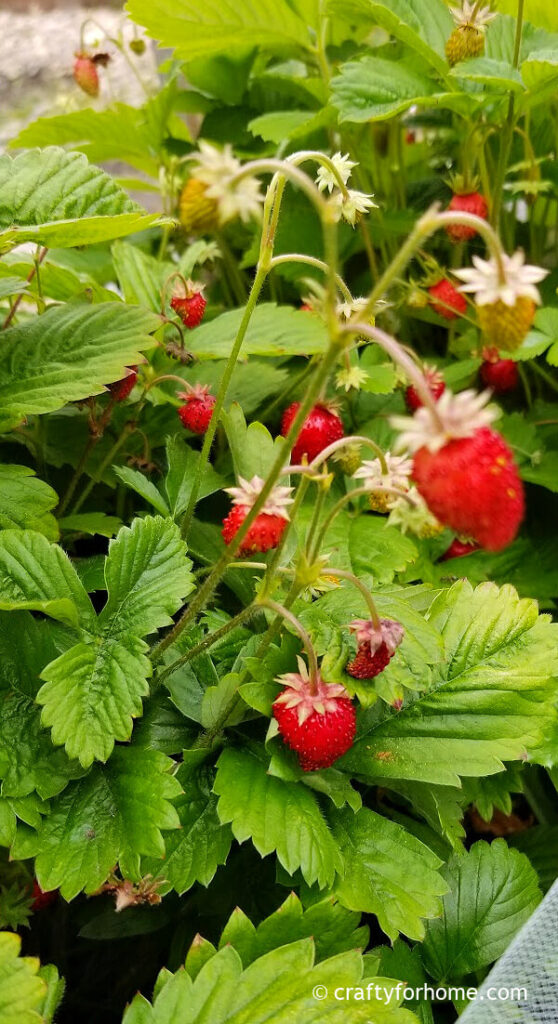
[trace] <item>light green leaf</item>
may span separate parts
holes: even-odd
[[[436,597],[426,619],[442,634],[444,653],[435,669],[432,684],[426,692],[411,697],[397,714],[387,714],[373,723],[342,760],[343,768],[370,778],[406,779],[458,786],[458,777],[495,774],[503,769],[503,761],[520,759],[536,748],[555,717],[556,628],[546,616],[538,616],[536,602],[520,598],[509,584],[501,588],[486,582],[475,589],[463,579]]]
[[[174,268],[173,264],[159,261],[136,246],[118,240],[112,247],[112,257],[117,278],[126,302],[140,305],[157,313],[161,312],[162,291],[165,280],[172,274]]]
[[[248,752],[230,748],[223,751],[219,759],[214,791],[219,796],[218,811],[222,823],[231,823],[234,836],[241,843],[250,838],[262,857],[275,851],[281,864],[292,875],[299,867],[306,881],[310,885],[317,881],[320,887],[330,886],[337,871],[342,870],[342,860],[338,849],[329,832],[316,800],[306,787],[271,777],[266,773],[266,765]]]
[[[375,914],[383,931],[394,941],[400,931],[413,939],[420,940],[424,937],[423,918],[434,918],[442,911],[440,898],[448,889],[438,870],[442,862],[425,846],[412,836],[401,826],[367,809],[361,810],[356,814],[346,809],[331,814],[334,837],[339,846],[345,862],[345,873],[336,881],[335,892],[342,904],[348,908]]]
[[[41,1018],[38,1012],[46,994],[46,984],[37,974],[40,964],[38,959],[20,956],[21,944],[21,936],[8,932],[1,932],[0,937],[0,1019],[3,1024],[39,1024]]]
[[[36,701],[43,706],[42,724],[52,728],[52,743],[64,744],[69,758],[77,758],[84,767],[89,767],[95,759],[106,761],[113,752],[115,740],[128,741],[131,735],[134,718],[142,714],[142,699],[150,692],[147,680],[151,673],[151,664],[144,654],[148,647],[143,640],[129,634],[120,640],[106,638],[98,642],[77,644],[43,669],[41,677],[45,682],[38,692]]]
[[[445,44],[454,27],[454,23],[447,6],[442,0],[399,0],[330,0],[328,7],[333,13],[341,16],[350,22],[355,20],[372,25],[379,25],[418,53],[420,57],[443,76],[447,71],[447,63],[445,57]]]
[[[178,434],[167,439],[166,448],[168,469],[164,484],[172,516],[177,520],[185,511],[188,505],[200,458],[200,453],[191,448],[183,440]],[[211,463],[206,463],[202,477],[199,494],[200,500],[220,489],[224,485],[224,481],[214,470]]]
[[[154,483],[150,480],[142,473],[127,466],[114,466],[113,470],[115,474],[125,485],[133,490],[158,511],[161,515],[165,517],[169,515],[169,509],[164,498]]]
[[[119,237],[144,229],[160,220],[157,214],[148,214],[124,192],[106,172],[90,164],[82,154],[70,153],[61,148],[50,146],[43,150],[26,151],[13,158],[7,155],[0,156],[0,191],[3,197],[0,212],[0,252],[26,241],[31,241],[54,247],[73,247]]]
[[[478,82],[494,90],[504,92],[525,92],[525,86],[520,73],[513,65],[505,61],[500,61],[485,57],[478,57],[457,64],[450,71],[452,77]]]
[[[424,103],[436,92],[437,84],[402,61],[390,61],[377,57],[365,57],[359,61],[343,64],[340,73],[331,82],[332,101],[339,112],[341,122],[361,123],[388,119],[406,110],[413,104]]]
[[[86,513],[80,513],[67,516],[59,520],[58,524],[61,530],[68,532],[75,532],[112,538],[122,526],[122,522],[118,517],[110,516],[100,512],[90,512]]]
[[[78,763],[69,761],[64,751],[53,747],[49,735],[40,725],[40,711],[35,702],[21,694],[13,692],[3,696],[0,726],[0,773],[3,797],[22,798],[36,790],[42,800],[49,799],[63,789],[70,779],[77,777],[83,773]]]
[[[452,858],[442,872],[451,889],[443,900],[443,915],[439,920],[428,923],[426,937],[423,948],[423,958],[427,971],[439,982],[446,982],[480,970],[499,958],[522,926],[532,914],[541,899],[536,872],[523,854],[509,848],[503,839],[497,839],[490,845],[484,842],[476,842],[468,852]]]
[[[0,300],[16,294],[26,293],[29,288],[28,282],[23,278],[12,276],[5,276],[0,281]]]
[[[49,513],[58,503],[58,496],[52,488],[36,477],[32,469],[24,466],[10,465],[0,465],[0,529],[17,528],[35,530],[43,534],[50,540],[58,540],[59,532],[55,517]]]
[[[72,626],[80,624],[87,629],[94,629],[95,617],[93,606],[68,557],[59,546],[50,543],[42,534],[28,530],[6,530],[0,532],[0,609],[9,610],[25,609],[39,611]]]
[[[285,0],[259,0],[256,7],[248,0],[227,1],[211,0],[205,5],[202,18],[197,0],[181,0],[171,3],[167,0],[128,0],[126,8],[132,19],[143,27],[163,45],[174,48],[178,57],[189,60],[215,53],[225,53],[243,47],[265,46],[267,51],[288,46],[310,47],[309,34],[304,22]]]
[[[172,616],[180,607],[194,586],[190,560],[186,556],[186,546],[176,525],[167,519],[149,516],[134,520],[131,527],[123,527],[110,545],[105,567],[105,575],[108,592],[108,600],[99,617],[99,625],[112,636],[143,636],[172,623]]]
[[[242,407],[238,404],[234,403],[227,412],[223,411],[221,418],[227,437],[233,461],[236,476],[249,480],[255,475],[265,479],[278,453],[279,447],[284,443],[282,438],[273,439],[269,431],[263,424],[256,421],[252,422],[247,426]]]
[[[544,87],[553,83],[558,77],[558,48],[543,49],[530,53],[526,60],[521,64],[521,73],[527,87],[532,93],[536,93]]]
[[[3,332],[0,360],[0,430],[15,425],[27,415],[40,414],[58,409],[67,403],[103,393],[104,386],[122,378],[126,367],[141,362],[141,351],[153,346],[155,341],[148,335],[159,327],[159,318],[145,310],[117,303],[102,303],[94,305],[71,304],[49,308],[43,315],[24,322]]]
[[[164,844],[160,830],[178,827],[179,823],[176,812],[170,802],[180,791],[179,783],[167,772],[173,763],[159,752],[131,747],[116,748],[107,767],[96,766],[84,779],[69,785],[63,793],[52,802],[51,809],[36,839],[36,874],[42,889],[60,888],[63,896],[69,901],[82,890],[93,892],[103,883],[118,861],[126,877],[139,878],[139,856],[164,857]]]
[[[324,352],[327,346],[327,330],[321,319],[289,306],[277,306],[272,302],[257,306],[251,319],[241,351],[241,359],[250,356],[278,356],[311,355]],[[241,308],[223,313],[212,321],[202,324],[188,336],[188,348],[200,360],[228,358],[245,310]]]
[[[311,110],[288,110],[284,111],[275,111],[261,115],[249,122],[248,128],[253,134],[278,145],[286,138],[288,138],[299,129],[309,127],[316,116],[316,112]]]

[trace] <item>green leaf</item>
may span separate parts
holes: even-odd
[[[270,141],[277,145],[285,139],[290,137],[302,128],[310,130],[312,123],[316,117],[316,111],[306,110],[288,110],[284,111],[275,111],[261,115],[249,122],[248,128],[254,135],[258,135],[266,141]]]
[[[508,837],[508,842],[511,846],[527,856],[532,866],[537,873],[541,889],[545,893],[549,890],[558,876],[558,825],[535,825],[526,830],[515,833]]]
[[[53,411],[67,403],[103,393],[106,385],[122,378],[126,367],[141,362],[141,351],[154,346],[153,339],[148,335],[159,327],[159,318],[145,310],[116,303],[102,303],[94,305],[72,304],[50,308],[41,316],[26,321],[3,332],[0,360],[0,429],[5,429],[20,422],[25,416]]]
[[[250,322],[241,350],[241,359],[251,356],[278,356],[311,355],[324,352],[327,347],[327,331],[325,325],[318,316],[310,316],[290,306],[278,306],[273,303],[264,303],[256,307]],[[225,312],[213,320],[202,324],[188,336],[188,349],[200,360],[228,358],[245,311],[241,308]]]
[[[513,65],[505,61],[500,61],[485,57],[478,57],[457,64],[450,71],[452,77],[478,82],[500,92],[525,92],[525,86],[520,73]]]
[[[344,64],[338,76],[333,78],[331,85],[333,103],[339,112],[341,122],[363,123],[388,119],[418,103],[425,103],[436,92],[437,84],[402,61],[391,61],[375,56]]]
[[[155,484],[142,473],[127,466],[114,466],[113,471],[118,478],[128,487],[133,490],[138,494],[163,516],[168,516],[170,511],[164,498]]]
[[[190,773],[182,767],[177,774],[177,779],[183,786],[184,792],[174,803],[180,822],[180,829],[165,834],[166,853],[164,867],[164,876],[179,894],[186,892],[197,882],[207,887],[216,873],[218,866],[225,863],[232,843],[232,833],[229,825],[221,823],[217,813],[217,797],[209,791],[203,780],[194,781]]]
[[[5,276],[0,281],[0,300],[9,297],[13,295],[25,293],[29,290],[28,282],[23,278],[12,276]]]
[[[558,48],[552,49],[543,49],[530,53],[526,60],[521,64],[521,73],[527,87],[534,95],[544,87],[555,83],[558,76]]]
[[[427,970],[437,981],[445,982],[482,969],[500,957],[514,937],[536,908],[541,898],[536,873],[525,856],[509,848],[503,839],[497,839],[490,845],[484,842],[476,842],[467,853],[453,857],[442,871],[451,889],[444,898],[443,914],[440,920],[429,922],[423,949],[423,959]]]
[[[75,514],[64,517],[57,522],[62,531],[74,533],[84,533],[90,535],[97,535],[109,538],[114,537],[122,525],[122,521],[118,517],[110,516],[100,512],[88,512]]]
[[[2,197],[0,208],[0,251],[30,241],[53,247],[74,247],[119,237],[144,229],[160,220],[157,214],[148,214],[124,192],[106,172],[89,164],[85,156],[56,147],[26,151],[13,158],[7,155],[0,156],[0,190]]]
[[[178,434],[167,439],[166,448],[168,469],[164,485],[172,516],[177,519],[186,511],[189,501],[201,454],[188,446]],[[224,481],[214,470],[211,463],[207,463],[203,471],[199,494],[199,501],[223,487]]]
[[[442,862],[425,846],[407,832],[403,827],[365,808],[355,814],[349,809],[331,813],[333,833],[345,861],[345,872],[335,885],[335,892],[342,904],[348,908],[375,914],[383,931],[394,941],[400,931],[413,939],[420,940],[424,937],[423,918],[435,918],[441,911],[440,896],[447,892],[447,887],[438,870]]]
[[[256,421],[252,422],[247,426],[242,407],[238,404],[234,403],[227,412],[223,411],[221,418],[223,423],[232,457],[236,476],[249,480],[255,475],[265,479],[278,454],[279,448],[284,443],[281,437],[274,440],[269,431],[263,424]]]
[[[431,688],[408,701],[397,714],[389,714],[372,724],[343,759],[343,768],[371,778],[411,779],[448,785],[458,785],[458,777],[495,774],[503,768],[503,760],[520,759],[537,746],[554,719],[556,656],[555,627],[546,616],[538,616],[536,602],[521,599],[509,584],[501,588],[486,582],[475,589],[463,579],[435,599],[427,617],[429,624],[440,632],[444,643],[444,655],[436,667]]]
[[[50,512],[57,504],[59,498],[53,489],[37,477],[32,469],[25,466],[9,465],[0,465],[0,529],[17,528],[35,530],[43,534],[50,540],[58,540],[59,532],[55,517]]]
[[[178,57],[189,60],[215,53],[227,53],[243,47],[265,46],[267,51],[288,46],[310,47],[310,38],[304,21],[296,14],[285,0],[259,0],[256,7],[248,0],[223,3],[218,0],[210,0],[204,9],[202,19],[196,0],[180,0],[176,3],[165,0],[128,0],[126,8],[132,19],[143,27],[163,45],[174,48]]]
[[[99,617],[99,625],[113,636],[144,636],[172,623],[172,616],[181,606],[185,598],[194,588],[191,562],[186,556],[186,546],[176,525],[167,519],[150,516],[134,520],[131,527],[123,527],[110,545],[105,567],[108,600]]]
[[[234,836],[240,844],[250,838],[262,857],[274,851],[283,867],[292,875],[300,867],[304,878],[310,886],[317,881],[320,887],[331,886],[336,872],[342,869],[342,860],[338,849],[329,832],[316,800],[306,787],[295,783],[287,783],[267,775],[266,765],[249,752],[231,749],[224,750],[218,761],[214,790],[219,797],[218,814],[223,823],[231,823]]]
[[[93,628],[96,619],[93,606],[68,557],[61,548],[51,543],[40,533],[28,530],[6,530],[0,532],[0,609],[9,610],[25,609],[39,611],[72,626],[80,624],[87,629]]]
[[[126,877],[139,878],[139,856],[164,857],[164,843],[160,830],[178,827],[179,823],[175,809],[170,802],[180,791],[179,783],[167,772],[173,763],[159,752],[130,747],[116,748],[107,767],[97,766],[83,779],[68,786],[64,792],[52,802],[51,809],[36,839],[36,875],[42,889],[60,888],[65,899],[70,900],[82,890],[93,892],[103,883],[118,861]]]
[[[112,247],[112,257],[117,278],[126,302],[140,305],[157,313],[161,312],[162,292],[165,280],[173,273],[173,264],[159,261],[136,246],[118,240]]]
[[[415,946],[411,949],[403,940],[399,939],[392,946],[382,945],[373,950],[370,955],[376,954],[379,958],[378,973],[384,977],[396,979],[405,983],[405,988],[419,992],[428,981],[422,963],[419,946]],[[433,1016],[430,1001],[417,993],[417,997],[404,1002],[404,1006],[415,1013],[421,1024],[434,1024]]]
[[[38,1012],[46,994],[46,984],[37,974],[40,965],[38,959],[20,956],[21,944],[20,936],[3,931],[0,935],[0,1019],[3,1024],[38,1024],[41,1019]]]
[[[45,681],[37,695],[37,702],[43,706],[42,724],[52,728],[52,743],[64,744],[69,758],[78,758],[83,767],[89,767],[95,759],[106,761],[113,752],[115,740],[126,741],[132,736],[133,718],[142,714],[142,699],[150,692],[147,680],[151,673],[151,665],[145,654],[148,645],[131,633],[118,640],[108,638],[92,643],[78,643],[44,668],[40,677]]]
[[[330,0],[328,9],[350,22],[355,21],[379,25],[412,49],[425,61],[439,73],[443,75],[447,72],[447,64],[445,56],[445,44],[454,27],[454,23],[446,4],[441,0],[401,0]]]
[[[40,725],[40,711],[35,703],[26,696],[14,692],[3,696],[0,724],[0,773],[3,797],[19,798],[27,796],[35,790],[42,799],[46,800],[60,792],[70,780],[81,775],[82,771],[78,763],[69,761],[64,751],[53,747],[48,734]]]

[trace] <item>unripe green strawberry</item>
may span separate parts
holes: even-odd
[[[216,228],[218,223],[218,206],[216,200],[207,196],[208,185],[195,178],[190,178],[186,183],[180,196],[179,211],[180,222],[186,232],[201,235],[213,232]]]
[[[361,446],[355,442],[345,446],[333,455],[333,461],[337,463],[344,474],[351,477],[358,469],[361,464]]]
[[[452,67],[461,62],[474,57],[482,56],[485,48],[485,38],[484,33],[474,26],[467,25],[463,25],[454,29],[446,43],[446,55],[448,62]]]
[[[514,351],[522,344],[532,325],[536,309],[535,303],[531,298],[519,295],[514,306],[509,306],[500,300],[495,303],[478,306],[477,313],[479,324],[485,340],[489,346],[506,351]]]

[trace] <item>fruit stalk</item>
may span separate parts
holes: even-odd
[[[510,91],[507,116],[500,145],[498,162],[493,193],[492,214],[492,222],[495,228],[498,229],[500,220],[506,172],[508,164],[512,142],[515,123],[515,91]],[[525,0],[518,0],[518,6],[513,61],[513,66],[516,70],[519,65],[523,28]]]
[[[319,671],[316,653],[309,635],[295,615],[284,606],[269,598],[263,598],[256,603],[273,611],[291,625],[302,641],[308,658],[311,687],[311,692],[316,693]]]

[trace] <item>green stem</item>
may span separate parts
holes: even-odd
[[[307,559],[311,560],[312,545],[319,523],[326,496],[329,490],[325,485],[319,486],[317,499],[314,505],[312,517],[306,538],[305,546]]]
[[[340,499],[336,503],[332,508],[322,523],[314,547],[312,558],[316,557],[316,552],[320,550],[323,544],[328,531],[336,517],[343,508],[354,499],[371,493],[371,487],[359,487],[348,492]],[[382,486],[374,487],[373,491],[389,494],[406,499],[414,508],[415,503],[408,493],[398,488]]]
[[[302,641],[308,658],[311,684],[311,689],[315,694],[319,675],[319,668],[316,653],[309,635],[300,622],[289,609],[269,598],[265,598],[257,603],[270,609],[291,625]]]
[[[304,499],[309,483],[308,477],[303,477],[296,491],[294,502],[290,509],[290,518],[270,561],[266,567],[266,573],[261,590],[262,596],[267,596],[272,590],[274,578],[275,574],[279,571],[279,563],[291,529]]]
[[[82,506],[93,489],[102,479],[104,472],[112,463],[114,458],[129,436],[136,430],[135,422],[126,424],[119,437],[109,451],[101,463],[94,477],[91,478],[73,507],[72,514],[76,514]]]
[[[381,624],[379,614],[372,596],[369,590],[361,580],[355,575],[349,571],[337,569],[332,567],[327,570],[332,576],[345,579],[352,583],[354,587],[360,591],[365,601],[370,612],[371,620],[376,628],[380,628]]]
[[[201,654],[216,643],[244,621],[253,615],[258,607],[251,603],[235,616],[215,631],[211,633],[182,656],[173,662],[157,675],[150,688],[151,695],[155,692],[165,680],[179,668]]]
[[[325,274],[329,273],[329,269],[326,263],[322,260],[301,254],[286,254],[276,256],[271,259],[270,265],[270,269],[282,264],[291,263],[302,263],[316,268],[322,270]],[[348,304],[353,302],[353,297],[348,287],[340,275],[336,273],[336,281],[338,289],[343,295]]]
[[[7,315],[2,325],[2,329],[5,329],[9,327],[26,292],[23,292],[18,294],[9,310]],[[26,282],[30,283],[37,272],[40,265],[43,261],[49,250],[45,247],[38,258],[34,260],[33,266],[27,275]]]
[[[509,98],[507,117],[500,141],[499,154],[494,187],[491,217],[494,227],[498,229],[500,221],[504,192],[505,179],[513,137],[515,121],[515,92],[511,91]],[[521,48],[523,25],[525,0],[518,0],[518,5],[513,62],[513,68],[518,69]]]

